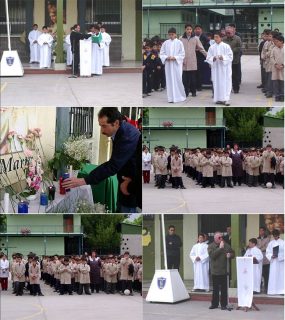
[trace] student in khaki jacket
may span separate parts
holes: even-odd
[[[81,295],[82,295],[83,291],[83,287],[86,295],[91,295],[90,290],[90,266],[88,265],[85,257],[84,256],[81,260],[81,262],[78,266],[79,278],[79,289],[78,294]]]
[[[260,173],[259,171],[260,163],[260,159],[257,155],[257,152],[255,148],[251,149],[251,154],[248,158],[248,172],[249,176],[248,185],[250,187],[257,187],[258,185],[258,177]]]
[[[38,294],[38,296],[43,296],[40,286],[40,275],[41,277],[40,265],[37,257],[34,257],[30,266],[29,267],[29,278],[31,289],[32,295],[35,296]]]
[[[64,295],[66,291],[70,294],[68,295],[72,295],[71,280],[72,269],[69,263],[69,258],[67,257],[66,256],[63,260],[63,261],[59,268],[60,280],[61,284],[60,291],[60,295]]]
[[[284,37],[281,35],[276,35],[273,37],[273,41],[275,45],[271,53],[270,60],[271,58],[272,70],[272,74],[273,92],[275,96],[275,101],[278,101],[283,102],[284,100]]]
[[[76,262],[73,268],[74,278],[74,292],[77,292],[78,294],[79,288],[79,266],[81,263],[81,258],[77,257],[76,256],[75,261]]]
[[[132,259],[130,258],[129,253],[127,250],[124,254],[123,258],[121,258],[120,263],[120,271],[121,273],[120,278],[122,286],[122,293],[120,294],[124,295],[124,292],[127,288],[130,292],[130,295],[133,295],[132,290],[132,285],[134,268],[134,264]]]
[[[229,151],[225,150],[227,151],[224,151],[224,155],[221,159],[222,171],[222,175],[221,188],[224,188],[225,186],[225,182],[226,182],[228,187],[233,188],[232,183],[232,160],[229,156]]]
[[[264,188],[266,188],[266,184],[269,182],[273,183],[272,184],[272,188],[275,188],[275,177],[276,157],[275,153],[272,150],[272,145],[270,144],[268,144],[265,151],[263,151],[262,155],[262,159],[264,178]]]
[[[213,175],[213,169],[215,165],[215,163],[213,159],[211,154],[211,150],[207,150],[200,162],[200,164],[202,168],[202,173],[203,177],[202,184],[202,188],[206,188],[208,184],[209,186],[210,184],[211,188],[215,188],[214,184]]]
[[[16,259],[16,263],[13,266],[14,281],[15,285],[15,290],[16,296],[22,296],[23,294],[23,289],[25,285],[25,265],[22,260],[22,256],[21,255],[17,255]]]
[[[109,293],[114,294],[116,290],[117,279],[118,273],[118,266],[115,262],[115,260],[113,256],[111,257],[110,258],[110,262],[107,264],[106,269],[106,280],[107,284],[106,293],[109,294]]]
[[[167,167],[168,162],[167,158],[164,153],[164,148],[162,147],[161,146],[158,150],[158,155],[155,160],[156,171],[157,177],[157,183],[158,189],[162,189],[165,188],[165,184],[167,179],[167,172],[168,174]]]
[[[179,152],[177,149],[174,153],[174,157],[171,160],[171,171],[173,182],[173,186],[176,190],[177,189],[180,187],[182,189],[186,189],[183,184],[182,178],[182,174],[183,168],[182,159],[179,154]]]

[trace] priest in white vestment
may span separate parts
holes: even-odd
[[[262,269],[263,255],[261,250],[256,246],[257,244],[257,238],[253,238],[249,240],[248,248],[245,253],[244,257],[253,257],[253,277],[254,275],[253,282],[253,289],[254,293],[260,293],[261,282],[262,278]]]
[[[168,102],[171,103],[181,102],[186,100],[185,92],[182,80],[183,66],[183,62],[185,55],[184,47],[182,42],[176,37],[176,28],[169,28],[168,33],[169,39],[165,41],[162,45],[160,52],[160,58],[163,64],[165,64],[165,71],[166,83]]]
[[[33,25],[33,30],[29,33],[28,38],[30,45],[30,63],[39,63],[40,61],[40,47],[38,43],[38,39],[41,34],[41,33],[38,29],[38,25],[36,24]]]
[[[192,260],[194,269],[194,285],[193,290],[204,290],[209,291],[209,263],[208,246],[209,245],[204,242],[205,239],[203,234],[199,234],[198,238],[198,242],[192,247],[190,254],[190,259]]]
[[[71,66],[72,64],[72,54],[70,38],[70,34],[68,34],[67,36],[66,34],[64,41],[64,45],[66,53],[66,62],[67,66]]]
[[[112,40],[110,34],[106,32],[105,26],[101,26],[100,32],[101,30],[101,32],[104,45],[103,52],[103,66],[108,67],[110,66],[110,61],[109,52],[110,44]]]
[[[103,73],[103,55],[104,45],[102,35],[100,31],[100,26],[96,25],[90,28],[92,35],[90,39],[92,42],[92,53],[91,74],[94,75],[102,75]]]
[[[233,53],[229,45],[222,42],[220,34],[216,33],[214,36],[215,44],[211,45],[207,53],[206,62],[210,64],[211,68],[211,78],[213,85],[214,97],[213,99],[216,104],[221,104],[229,106],[230,95],[232,87],[232,67]]]
[[[269,243],[266,250],[266,256],[270,263],[269,279],[268,284],[268,289],[267,294],[270,295],[284,294],[284,240],[280,239],[280,234],[279,230],[274,229],[272,233],[274,239],[271,241]]]
[[[46,26],[45,25],[42,29],[43,32],[38,39],[38,42],[40,46],[40,68],[50,68],[51,66],[51,50],[53,42],[53,38],[48,32],[48,30]]]

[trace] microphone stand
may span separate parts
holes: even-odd
[[[229,290],[230,274],[230,269],[229,265],[230,261],[230,258],[227,258],[227,299],[228,299],[226,308],[228,311],[232,311],[233,310],[233,306],[231,305],[230,304],[229,299],[230,301],[229,294]]]
[[[73,43],[72,58],[72,75],[67,78],[77,78],[78,76],[74,74],[74,57],[75,53],[74,55],[75,49],[75,39],[73,39]]]

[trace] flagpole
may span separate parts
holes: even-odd
[[[8,42],[8,47],[9,51],[11,51],[11,47],[10,32],[10,26],[9,15],[8,4],[8,0],[5,0],[6,17],[7,30]]]
[[[168,268],[167,262],[166,245],[165,231],[165,227],[164,214],[162,214],[161,217],[161,222],[163,243],[163,248],[164,258],[164,262],[165,270],[169,269]]]

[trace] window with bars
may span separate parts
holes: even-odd
[[[80,108],[74,107],[70,109],[70,130],[69,132],[71,137],[77,137],[83,135],[85,135],[87,139],[88,138],[92,138],[93,136],[93,126],[94,112],[94,108]]]
[[[20,0],[10,0],[9,3],[9,9],[10,29],[11,35],[17,35],[21,34],[25,31],[26,19],[26,11],[25,7],[26,5],[26,1]],[[2,34],[7,35],[6,16],[5,2],[6,1],[2,0],[0,2],[0,32],[1,36]]]
[[[100,22],[106,26],[108,33],[117,34],[121,34],[121,0],[87,0],[86,5],[86,25],[87,29],[93,24]]]
[[[125,116],[126,116],[132,120],[138,120],[138,119],[140,116],[141,112],[141,108],[135,107],[122,107],[121,110],[121,114]]]

